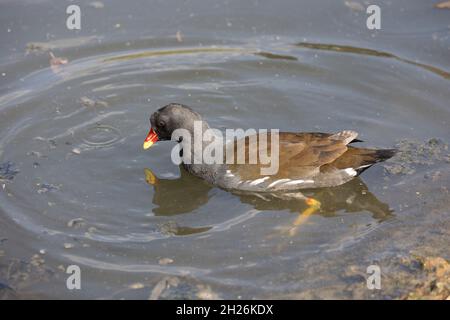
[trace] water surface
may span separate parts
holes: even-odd
[[[312,298],[396,297],[407,290],[387,281],[385,291],[374,293],[365,289],[364,271],[369,264],[378,263],[389,273],[389,265],[384,262],[415,250],[448,257],[449,173],[447,143],[450,137],[450,96],[449,23],[450,11],[438,10],[421,1],[379,1],[383,15],[382,30],[376,32],[365,29],[365,13],[353,10],[340,1],[309,1],[253,2],[215,1],[166,1],[107,1],[102,8],[94,8],[89,1],[80,1],[83,15],[82,31],[76,32],[64,28],[65,6],[56,1],[7,1],[1,4],[0,153],[0,293],[5,297],[86,298],[149,298],[157,283],[165,288],[159,298]],[[145,153],[141,144],[148,130],[150,113],[173,101],[193,106],[215,128],[279,128],[285,131],[334,131],[349,129],[357,130],[366,147],[401,147],[409,155],[392,160],[390,166],[377,165],[344,186],[305,192],[321,201],[323,207],[292,235],[285,232],[306,207],[305,202],[233,194],[211,186],[181,170],[170,162],[171,143],[160,143]],[[65,285],[65,268],[74,263],[82,269],[82,291],[68,291]],[[49,51],[68,60],[67,64],[49,67]]]

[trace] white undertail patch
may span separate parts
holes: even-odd
[[[347,173],[347,174],[351,176],[355,176],[357,175],[357,171],[355,169],[351,168],[347,168],[343,170]]]

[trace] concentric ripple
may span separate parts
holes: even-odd
[[[387,196],[383,188],[387,187],[382,167],[375,167],[361,180],[341,188],[311,193],[322,201],[323,209],[303,226],[296,237],[289,237],[284,231],[305,207],[305,203],[263,199],[224,192],[188,175],[170,162],[171,143],[160,143],[146,153],[140,149],[149,125],[148,116],[159,107],[171,102],[180,102],[194,107],[216,128],[279,128],[286,131],[331,131],[345,129],[361,131],[362,138],[379,147],[390,147],[401,137],[450,137],[448,128],[449,72],[430,65],[419,63],[386,52],[335,44],[301,43],[296,39],[267,46],[263,41],[216,46],[213,40],[202,39],[203,47],[190,43],[169,43],[164,38],[150,41],[135,41],[133,47],[121,42],[107,47],[99,43],[88,42],[73,54],[71,45],[59,49],[58,55],[69,57],[69,63],[56,71],[48,67],[39,67],[46,58],[35,52],[27,55],[26,76],[10,84],[11,89],[0,97],[0,163],[13,163],[19,172],[6,182],[0,193],[0,210],[11,229],[22,235],[22,240],[30,250],[45,250],[49,262],[56,266],[77,263],[89,270],[89,288],[102,297],[112,293],[98,288],[100,283],[110,283],[113,291],[142,276],[188,275],[218,286],[230,286],[251,295],[261,290],[299,289],[302,284],[290,284],[289,275],[301,259],[306,265],[316,261],[318,253],[330,254],[347,250],[395,221],[396,213],[389,202],[395,195]],[[276,278],[269,289],[265,284],[268,276],[283,272],[287,278]],[[174,261],[168,267],[158,264],[159,259],[168,257]]]

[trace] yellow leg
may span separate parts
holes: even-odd
[[[297,218],[294,222],[292,228],[290,228],[289,233],[290,236],[294,236],[297,232],[298,228],[308,220],[309,216],[316,212],[316,211],[320,209],[321,204],[319,201],[312,198],[307,198],[305,201],[308,206],[308,208],[303,211]]]

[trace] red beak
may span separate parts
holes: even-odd
[[[154,143],[158,141],[158,137],[156,133],[153,129],[151,129],[148,134],[143,144],[143,148],[146,149],[150,148]]]

